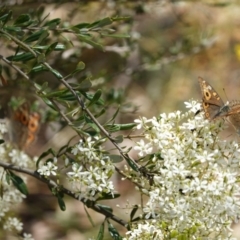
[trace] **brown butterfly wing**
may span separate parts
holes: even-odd
[[[201,88],[202,96],[202,104],[205,115],[207,119],[212,120],[218,117],[218,116],[220,109],[224,107],[224,103],[218,94],[210,84],[206,82],[203,78],[199,77],[198,80]]]

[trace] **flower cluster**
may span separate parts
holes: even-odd
[[[89,136],[85,141],[81,140],[74,146],[72,150],[72,154],[75,155],[76,162],[72,164],[72,171],[67,172],[68,180],[71,184],[71,188],[74,193],[78,199],[86,198],[85,199],[93,200],[93,201],[103,194],[107,194],[114,195],[114,187],[113,182],[109,180],[114,172],[114,166],[111,161],[108,155],[105,154],[103,149],[97,144],[99,139],[93,139]]]
[[[218,133],[224,129],[223,121],[210,122],[204,119],[203,113],[195,114],[200,108],[200,104],[195,102],[185,104],[190,110],[184,114],[178,111],[174,113],[166,114],[161,114],[159,118],[154,117],[150,119],[143,118],[136,120],[138,124],[137,128],[143,130],[145,140],[140,140],[136,145],[135,150],[137,150],[144,164],[145,171],[152,175],[153,182],[147,184],[147,177],[140,174],[140,178],[136,175],[135,180],[143,187],[138,187],[141,192],[149,196],[147,203],[143,206],[144,220],[140,221],[138,225],[134,225],[131,231],[127,233],[127,239],[167,239],[178,239],[180,236],[183,239],[231,239],[230,224],[237,219],[240,213],[240,201],[239,196],[240,188],[239,183],[240,149],[238,143],[233,141],[223,140],[219,138]],[[161,229],[160,233],[155,229]],[[159,237],[154,237],[159,233]]]
[[[20,220],[13,216],[12,207],[17,205],[21,203],[25,197],[22,193],[13,186],[12,182],[5,181],[7,173],[4,168],[0,167],[0,175],[2,180],[1,183],[1,189],[3,190],[3,194],[0,198],[0,225],[2,225],[3,229],[10,232],[17,234],[21,233],[23,229],[23,224]],[[0,144],[1,161],[6,163],[10,163],[17,166],[22,167],[32,167],[34,162],[27,154],[22,151],[15,149],[8,143]],[[6,124],[2,121],[0,124],[0,139],[3,139],[3,135],[7,132]],[[23,233],[23,239],[29,240],[33,239],[30,234]],[[26,182],[26,178],[23,176],[20,177]]]

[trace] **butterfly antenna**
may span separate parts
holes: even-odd
[[[226,93],[225,88],[223,88],[223,91],[227,100],[228,101],[229,101],[228,97]]]

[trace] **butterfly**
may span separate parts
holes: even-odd
[[[219,95],[210,84],[206,82],[203,78],[199,77],[198,79],[200,86],[202,94],[202,105],[205,115],[206,118],[210,120],[214,120],[218,118],[223,118],[228,117],[229,120],[235,128],[240,135],[240,102],[239,100],[235,100],[225,103],[225,105],[223,101]]]
[[[25,87],[21,88],[21,82],[20,84],[16,82],[9,84],[8,82],[1,87],[0,88],[0,104],[2,108],[4,117],[7,118],[8,136],[9,140],[20,149],[26,150],[36,139],[40,126],[41,117],[39,113],[34,110],[35,100],[36,102],[36,96],[32,95],[29,87]]]

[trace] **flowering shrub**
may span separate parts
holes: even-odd
[[[236,221],[240,213],[239,184],[239,169],[240,151],[238,143],[226,140],[222,140],[218,137],[218,133],[223,130],[223,126],[222,121],[212,122],[205,120],[202,113],[194,116],[195,112],[201,108],[198,102],[186,103],[186,105],[190,110],[186,113],[177,112],[168,114],[161,114],[158,118],[154,117],[151,119],[141,118],[134,121],[138,124],[137,128],[142,130],[146,141],[140,140],[135,148],[138,152],[147,169],[153,174],[153,180],[150,185],[147,179],[143,177],[135,181],[141,182],[140,192],[149,196],[147,203],[142,207],[143,213],[143,218],[141,221],[132,223],[132,230],[127,233],[127,239],[181,239],[215,239],[232,239],[230,227],[232,221]],[[128,172],[133,174],[130,168]]]

